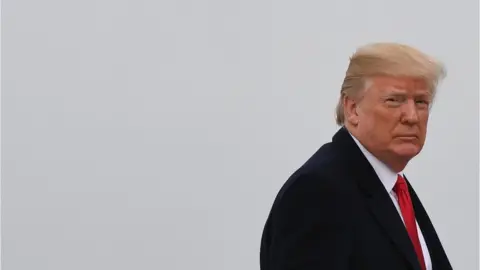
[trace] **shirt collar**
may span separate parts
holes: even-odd
[[[351,134],[350,134],[360,149],[371,165],[382,183],[387,191],[387,192],[391,192],[397,180],[398,174],[403,175],[403,172],[396,173],[392,170],[384,163],[382,162],[372,154]]]

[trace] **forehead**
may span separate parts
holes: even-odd
[[[373,77],[371,81],[372,83],[372,87],[377,89],[381,91],[388,91],[401,90],[409,92],[422,93],[429,93],[429,88],[427,82],[423,79],[419,78],[399,77],[395,77],[379,76],[377,77]]]

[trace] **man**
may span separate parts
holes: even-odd
[[[402,172],[409,161],[421,151],[425,140],[430,108],[434,98],[437,85],[445,75],[444,67],[432,58],[409,46],[392,43],[375,43],[359,48],[351,58],[341,90],[337,111],[337,122],[341,127],[330,142],[325,144],[302,166],[288,180],[277,195],[262,235],[260,262],[262,270],[443,270],[452,269],[441,243],[423,206],[412,187]]]

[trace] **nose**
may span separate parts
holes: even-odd
[[[402,114],[403,117],[402,118],[405,123],[412,124],[416,124],[419,120],[417,108],[415,102],[415,101],[410,100],[404,104]]]

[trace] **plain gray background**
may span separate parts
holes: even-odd
[[[336,132],[334,109],[349,57],[357,46],[376,41],[398,41],[413,45],[445,61],[449,74],[442,86],[432,113],[427,142],[422,154],[411,163],[407,172],[429,213],[455,268],[463,270],[478,269],[478,121],[479,80],[478,0],[440,1],[387,1],[375,0],[307,1],[81,0],[3,0],[2,5],[2,262],[5,270],[164,269],[240,270],[258,269],[260,238],[265,220],[277,191],[291,173]]]

